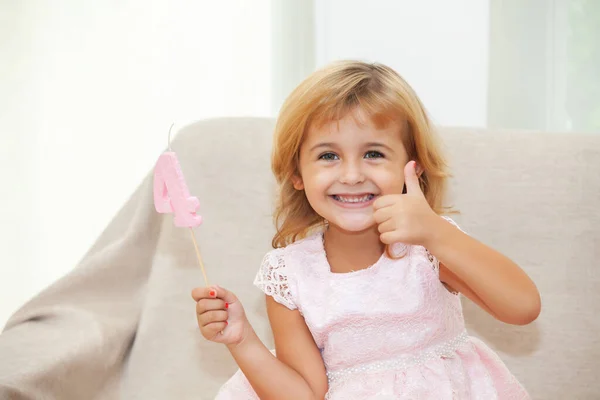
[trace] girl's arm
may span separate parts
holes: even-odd
[[[524,325],[536,320],[542,307],[539,293],[534,283],[520,267],[505,256],[464,233],[443,218],[439,217],[435,227],[430,230],[431,234],[424,245],[440,262],[440,280],[472,300],[496,318],[506,323],[518,325]]]
[[[319,351],[303,318],[297,310],[291,310],[278,303],[267,295],[267,309],[275,340],[277,357],[274,356],[260,340],[247,320],[243,307],[234,294],[220,287],[201,287],[193,290],[192,296],[197,303],[196,308],[198,323],[201,332],[206,339],[227,345],[233,357],[259,397],[264,400],[275,399],[322,400],[329,388],[324,365]]]
[[[414,160],[406,164],[404,172],[405,178],[406,194],[393,194],[382,196],[374,202],[374,218],[378,226],[381,242],[390,245],[397,242],[424,245],[440,262],[440,279],[452,288],[464,294],[498,319],[507,323],[523,325],[531,322],[539,316],[541,305],[540,296],[535,285],[520,267],[503,255],[465,234],[434,212],[428,203],[421,188]]]
[[[228,345],[230,352],[260,398],[264,400],[275,399],[295,399],[320,400],[324,398],[328,388],[328,383],[324,366],[321,355],[303,318],[297,310],[292,311],[274,301],[271,296],[267,296],[267,310],[275,341],[277,357],[273,356],[252,330],[242,342],[237,345]]]

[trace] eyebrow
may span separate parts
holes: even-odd
[[[336,147],[335,143],[327,142],[323,142],[317,144],[312,147],[311,146],[310,152],[321,148],[325,148]]]
[[[337,147],[336,143],[330,142],[323,142],[317,144],[312,147],[311,146],[310,152],[312,152],[318,149],[323,148],[335,148]],[[384,148],[392,152],[393,152],[393,149],[387,145],[383,143],[377,142],[368,142],[370,143],[366,143],[365,147],[375,147]]]
[[[384,148],[392,152],[393,152],[393,149],[387,145],[383,143],[377,142],[369,142],[368,144],[367,142],[367,147],[377,147]]]

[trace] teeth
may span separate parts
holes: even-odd
[[[370,200],[375,196],[372,194],[368,194],[360,197],[357,197],[341,196],[335,195],[333,196],[335,200],[346,203],[356,203],[365,202]]]

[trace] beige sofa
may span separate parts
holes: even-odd
[[[28,303],[12,317],[0,338],[0,399],[211,399],[236,366],[223,346],[204,341],[197,330],[190,290],[203,282],[187,230],[173,227],[172,218],[155,213],[152,200],[152,179],[150,174],[76,269]],[[600,136],[461,129],[441,129],[455,175],[452,185],[453,204],[463,213],[455,218],[468,233],[499,249],[520,263],[538,285],[543,297],[543,311],[537,322],[525,327],[513,327],[497,322],[465,299],[464,308],[470,332],[484,339],[497,351],[536,399],[600,399],[600,390],[600,216]],[[202,121],[184,128],[173,143],[193,193],[200,198],[204,225],[196,229],[210,280],[237,292],[258,332],[271,345],[262,294],[250,285],[264,253],[268,250],[273,229],[270,216],[273,185],[268,164],[274,120],[245,118]]]

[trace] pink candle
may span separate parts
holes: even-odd
[[[154,172],[154,200],[156,211],[160,213],[174,213],[174,224],[178,227],[186,227],[193,228],[199,226],[202,222],[202,216],[195,214],[199,207],[199,199],[190,195],[189,190],[176,155],[173,151],[169,151],[162,154],[158,160]]]

